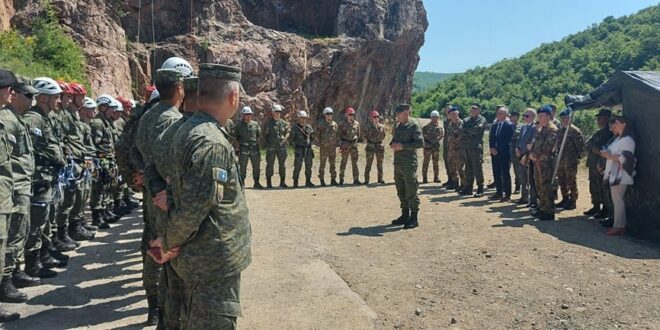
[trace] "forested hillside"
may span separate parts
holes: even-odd
[[[583,94],[600,85],[618,70],[660,70],[660,6],[653,6],[632,15],[619,18],[608,17],[602,22],[586,30],[569,36],[558,42],[544,44],[516,59],[505,59],[489,67],[479,67],[454,76],[425,91],[413,94],[413,103],[415,114],[426,117],[431,110],[440,108],[447,103],[459,105],[465,115],[471,102],[479,102],[484,106],[486,118],[493,119],[494,106],[498,104],[507,104],[513,110],[521,110],[531,105],[535,107],[548,102],[553,102],[562,107],[564,94]]]
[[[440,82],[446,80],[455,75],[456,74],[450,73],[445,73],[425,72],[421,71],[415,73],[413,80],[413,92],[420,92],[434,86]]]

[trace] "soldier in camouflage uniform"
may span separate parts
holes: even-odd
[[[251,262],[250,226],[243,184],[234,152],[222,123],[236,112],[239,104],[240,69],[214,64],[201,64],[200,68],[199,97],[199,111],[183,124],[174,137],[172,147],[174,170],[175,174],[172,184],[175,207],[172,211],[164,235],[156,240],[150,253],[160,263],[172,260],[172,265],[183,280],[186,287],[182,319],[186,320],[183,329],[235,329],[237,317],[241,316],[240,295],[240,274]]]
[[[62,90],[56,82],[49,78],[38,78],[33,81],[33,85],[39,92],[36,97],[36,105],[23,114],[23,120],[30,133],[34,152],[35,164],[32,186],[33,195],[31,199],[30,214],[30,228],[25,247],[26,273],[34,277],[53,277],[58,274],[47,268],[65,265],[50,256],[50,237],[43,232],[49,220],[49,212],[53,203],[53,198],[56,179],[59,172],[64,166],[64,155],[58,139],[55,135],[53,123],[49,116],[50,112],[57,108],[58,101]]]
[[[613,136],[612,132],[609,128],[609,121],[611,117],[611,110],[603,108],[596,115],[597,123],[599,130],[592,135],[586,143],[587,154],[587,164],[589,171],[589,189],[591,197],[592,208],[584,212],[584,215],[591,216],[597,216],[605,206],[603,190],[603,176],[598,170],[598,165],[601,160],[600,153],[602,149]],[[603,217],[607,216],[608,213],[606,209]]]
[[[552,175],[554,170],[555,158],[555,148],[558,138],[558,129],[552,122],[552,111],[549,106],[545,106],[538,110],[538,118],[539,122],[536,127],[537,131],[530,150],[530,158],[534,164],[534,177],[540,205],[538,210],[532,211],[532,215],[536,217],[540,220],[555,220],[554,195],[552,184]]]
[[[300,111],[298,114],[298,123],[293,128],[291,134],[291,143],[294,147],[295,155],[293,176],[294,188],[298,188],[298,180],[304,161],[305,169],[305,187],[315,187],[311,180],[312,165],[314,154],[312,147],[312,141],[314,141],[314,131],[311,125],[307,124],[308,116],[305,111]]]
[[[241,172],[241,177],[245,180],[247,173],[248,160],[251,162],[254,185],[254,189],[262,189],[263,187],[260,182],[260,170],[261,154],[259,144],[261,133],[261,128],[257,122],[252,120],[253,116],[253,112],[251,108],[246,106],[241,110],[242,119],[235,128],[235,135],[239,148],[239,164]]]
[[[450,176],[450,168],[448,158],[448,145],[449,133],[448,135],[450,121],[449,116],[449,111],[452,107],[449,105],[447,105],[444,110],[445,115],[446,117],[443,123],[444,134],[443,138],[442,147],[442,152],[444,166],[448,179]],[[441,187],[448,187],[451,183],[449,178]]]
[[[16,136],[12,135],[6,131],[4,119],[0,123],[0,257],[0,269],[4,269],[5,256],[7,252],[8,225],[11,214],[17,211],[12,196],[14,193],[14,180],[12,158],[13,144],[17,142]],[[11,101],[13,92],[11,88],[17,84],[17,80],[15,76],[12,72],[5,70],[0,70],[0,112],[4,112],[6,107]],[[17,319],[21,316],[16,313],[11,313],[0,307],[0,322],[9,322]],[[12,279],[3,277],[3,287],[7,287],[6,281]],[[23,296],[21,302],[27,300],[27,296]],[[5,293],[3,298],[8,298]],[[14,290],[13,285],[10,285]],[[4,116],[0,118],[5,119]]]
[[[378,183],[384,184],[383,173],[384,147],[385,129],[384,125],[379,122],[380,114],[376,111],[372,111],[371,116],[371,122],[364,127],[363,134],[363,140],[365,140],[367,144],[365,150],[367,159],[365,169],[365,184],[369,184],[370,180],[370,172],[375,156],[376,160],[376,165],[378,173]]]
[[[326,107],[323,111],[323,120],[318,124],[316,137],[317,139],[317,143],[320,148],[320,154],[319,177],[321,186],[326,186],[324,178],[325,172],[326,160],[329,164],[329,170],[331,178],[331,184],[337,186],[338,184],[336,180],[336,160],[337,138],[338,125],[333,119],[333,109]]]
[[[404,225],[404,229],[410,229],[418,227],[418,215],[420,200],[417,193],[418,186],[417,175],[418,160],[417,155],[417,149],[423,148],[423,136],[422,131],[418,123],[414,119],[410,118],[410,105],[402,104],[396,108],[397,123],[395,127],[390,145],[394,152],[394,179],[402,213],[400,217],[391,223],[395,225]]]
[[[449,111],[449,124],[446,133],[449,136],[447,141],[448,147],[448,154],[447,159],[450,172],[449,173],[449,179],[450,183],[446,188],[449,190],[454,190],[459,191],[462,183],[463,185],[466,179],[464,170],[465,162],[461,148],[461,139],[463,123],[463,120],[459,118],[458,107],[452,107]]]
[[[285,182],[286,176],[286,171],[285,164],[288,153],[287,148],[287,142],[289,138],[290,130],[289,124],[285,120],[281,118],[283,107],[278,104],[274,104],[271,111],[272,117],[264,125],[262,130],[266,148],[266,170],[267,188],[272,188],[272,177],[274,174],[274,166],[275,158],[277,158],[279,166],[280,188],[288,188]]]
[[[85,96],[83,106],[78,113],[80,118],[79,126],[81,126],[82,134],[84,137],[83,143],[86,149],[85,152],[86,155],[84,164],[85,172],[83,176],[85,178],[81,182],[80,188],[72,209],[71,214],[75,221],[80,221],[83,227],[89,231],[97,231],[98,227],[91,224],[85,214],[85,206],[89,203],[91,194],[93,180],[94,166],[93,160],[96,155],[96,148],[93,139],[92,130],[90,124],[97,114],[96,109],[97,105],[94,99]]]
[[[459,194],[467,196],[472,194],[473,185],[476,178],[477,191],[474,197],[479,197],[483,195],[484,189],[483,160],[483,138],[486,127],[487,121],[481,114],[481,106],[478,104],[472,104],[470,118],[464,121],[461,132],[460,143],[461,150],[465,164],[465,182],[461,181],[462,188]]]
[[[8,237],[5,261],[4,276],[12,278],[7,284],[12,284],[20,288],[38,285],[41,283],[39,277],[31,277],[21,270],[21,266],[24,262],[25,245],[29,229],[29,217],[32,177],[35,168],[33,151],[30,137],[26,127],[21,118],[23,113],[30,108],[33,100],[32,96],[39,91],[33,88],[28,81],[18,78],[18,85],[14,86],[15,95],[6,109],[0,111],[0,122],[5,125],[5,130],[8,135],[12,151],[11,157],[14,186],[13,198],[17,209],[11,216],[8,228]],[[0,295],[22,295],[17,291],[10,288],[1,288]]]
[[[349,156],[352,164],[353,183],[357,185],[361,184],[359,180],[358,155],[358,151],[357,146],[358,140],[361,135],[360,124],[355,119],[355,110],[349,107],[345,111],[346,119],[339,124],[337,136],[338,135],[341,158],[339,176],[339,185],[344,185],[344,180],[345,172]]]
[[[575,125],[571,124],[568,130],[568,134],[562,155],[559,164],[557,175],[559,180],[559,184],[562,195],[562,200],[555,206],[567,210],[574,210],[576,207],[576,203],[578,196],[577,177],[578,165],[584,151],[585,143],[584,137],[581,131]],[[570,121],[570,110],[565,110],[560,113],[562,127],[559,132],[559,136],[555,150],[560,150],[562,140]]]
[[[434,183],[440,183],[439,174],[439,161],[441,142],[444,138],[444,128],[440,126],[439,121],[440,113],[435,110],[430,113],[431,122],[425,126],[424,126],[422,130],[424,138],[424,147],[422,173],[423,183],[428,183],[428,172],[429,164],[432,160],[433,165]]]
[[[516,111],[511,111],[509,118],[514,128],[514,132],[512,137],[510,150],[511,158],[511,166],[513,167],[514,175],[514,190],[513,194],[520,194],[521,183],[522,181],[520,167],[518,166],[519,162],[515,152],[516,147],[520,138],[522,127],[524,124],[520,122],[520,113]]]

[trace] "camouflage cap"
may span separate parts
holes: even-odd
[[[183,76],[180,71],[172,69],[158,69],[156,75],[156,83],[159,84],[169,84],[167,83],[173,84],[177,82],[183,82]]]
[[[13,72],[4,69],[0,69],[0,88],[12,87],[16,85],[17,81],[16,77]]]
[[[410,110],[411,106],[408,104],[404,104],[406,103],[398,105],[395,111],[397,113],[405,112],[406,111]]]
[[[196,91],[198,87],[198,83],[199,79],[198,77],[191,76],[193,77],[184,78],[183,82],[184,88],[185,91],[188,92]]]
[[[241,82],[241,68],[226,65],[210,63],[204,63],[200,64],[199,79],[214,79],[223,80],[234,81]]]
[[[607,108],[603,108],[599,110],[599,112],[594,116],[598,117],[605,116],[603,117],[608,117],[608,118],[612,116],[612,110]]]
[[[14,86],[13,89],[17,92],[25,95],[26,94],[32,94],[34,95],[39,93],[39,91],[31,85],[31,81],[30,80],[26,78],[21,76],[17,76],[17,82]]]
[[[563,110],[560,114],[560,117],[570,116],[571,115],[571,111],[568,109]]]

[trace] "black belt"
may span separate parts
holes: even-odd
[[[242,143],[239,145],[244,146],[256,146],[259,144],[255,143]]]
[[[367,140],[368,144],[381,144],[384,142],[382,141],[378,142],[368,141]]]
[[[357,139],[353,140],[340,139],[341,141],[351,143],[357,142]]]
[[[309,145],[295,145],[295,148],[311,148],[311,144]]]

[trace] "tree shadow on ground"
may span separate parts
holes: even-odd
[[[352,227],[348,231],[341,233],[335,234],[338,236],[352,236],[354,235],[372,237],[380,237],[384,236],[384,234],[398,231],[403,230],[403,226],[397,226],[389,224],[381,224],[383,225],[378,225],[370,227]]]
[[[531,225],[541,232],[555,237],[560,240],[568,243],[583,246],[595,250],[630,259],[660,259],[660,244],[655,242],[640,240],[627,236],[611,237],[605,234],[606,230],[596,220],[589,220],[584,216],[564,216],[557,212],[555,221],[540,221],[534,218],[524,207],[520,208],[515,205],[505,205],[501,206],[494,206],[487,212],[499,213],[503,223],[491,225],[495,228],[509,227],[520,228]]]

